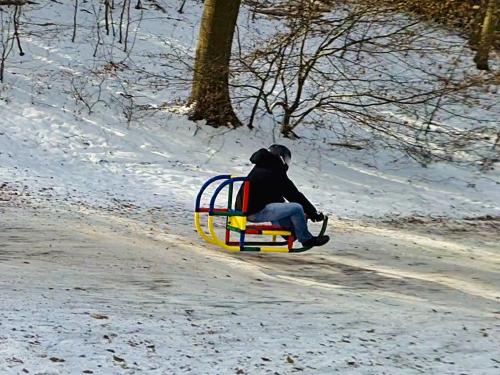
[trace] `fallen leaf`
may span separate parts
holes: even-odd
[[[100,314],[91,314],[90,316],[95,319],[99,319],[100,320],[105,319],[109,319],[108,316]]]
[[[65,360],[61,358],[53,357],[48,358],[51,360],[49,361],[56,362],[65,362]]]
[[[24,363],[21,359],[14,357],[10,357],[12,358],[8,358],[7,357],[6,362],[19,363],[21,364]]]

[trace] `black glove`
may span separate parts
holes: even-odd
[[[313,222],[317,222],[325,220],[324,219],[324,214],[320,212],[317,212],[310,216],[310,218]]]

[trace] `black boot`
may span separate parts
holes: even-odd
[[[325,245],[330,239],[330,237],[326,235],[324,235],[322,236],[312,237],[312,238],[302,243],[303,246],[306,247],[312,247]]]

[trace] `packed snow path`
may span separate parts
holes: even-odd
[[[193,237],[185,239],[151,228],[145,229],[136,222],[95,211],[78,211],[8,204],[3,204],[0,211],[0,374],[137,374],[333,374],[498,374],[500,365],[499,251],[493,237],[475,228],[477,235],[456,235],[452,241],[437,234],[337,223],[331,244],[303,255],[235,255],[221,252]]]

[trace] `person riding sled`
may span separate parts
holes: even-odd
[[[247,219],[251,222],[270,222],[275,225],[293,230],[294,234],[304,247],[322,246],[329,241],[329,236],[325,235],[319,236],[313,236],[309,231],[307,225],[307,217],[314,222],[322,221],[324,217],[304,195],[297,188],[287,175],[291,160],[291,152],[286,146],[274,144],[267,149],[261,148],[251,156],[250,161],[255,165],[246,178],[250,183],[250,191],[247,210]],[[236,209],[242,210],[243,188],[240,188],[236,200]]]

